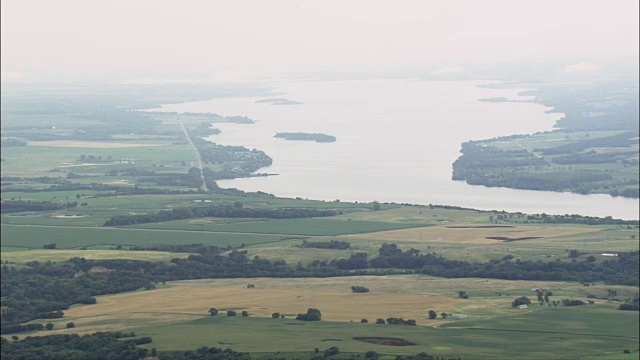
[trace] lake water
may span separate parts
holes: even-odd
[[[326,200],[395,202],[402,203],[452,205],[487,210],[519,211],[526,213],[572,214],[629,219],[638,219],[638,199],[613,198],[607,195],[584,195],[481,187],[451,180],[452,163],[458,158],[461,142],[515,134],[533,133],[550,130],[561,114],[547,113],[550,109],[538,104],[519,102],[502,103],[480,102],[479,98],[498,97],[525,100],[515,89],[489,89],[478,87],[480,83],[464,81],[448,82],[409,80],[368,80],[362,81],[287,82],[272,84],[277,95],[271,97],[304,102],[300,105],[277,105],[255,102],[266,97],[227,98],[163,106],[161,111],[192,112],[213,112],[224,116],[239,115],[255,119],[257,124],[214,124],[223,132],[208,139],[217,143],[227,145],[240,145],[265,151],[273,160],[273,165],[260,171],[279,175],[220,181],[220,187],[232,187],[247,191],[262,191],[281,196]],[[301,132],[324,133],[338,137],[335,143],[318,143],[306,141],[289,141],[272,137],[279,132]]]

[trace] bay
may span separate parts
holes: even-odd
[[[296,81],[271,83],[275,95],[268,97],[221,98],[208,101],[163,105],[160,111],[191,112],[211,112],[226,116],[247,116],[258,121],[254,124],[214,124],[222,132],[207,139],[223,145],[239,145],[264,151],[273,158],[273,165],[259,171],[279,175],[219,181],[219,186],[250,191],[262,191],[285,197],[298,197],[331,201],[374,201],[419,204],[439,204],[486,210],[501,210],[537,214],[575,214],[626,219],[638,219],[638,200],[604,195],[585,195],[482,187],[451,180],[452,163],[458,158],[461,142],[517,134],[525,134],[551,130],[562,114],[549,113],[550,108],[530,102],[480,102],[481,98],[503,97],[513,100],[529,100],[517,94],[524,89],[491,89],[479,87],[481,83],[469,81],[448,81],[394,80],[385,79],[348,81]],[[320,143],[305,141],[291,141],[272,137],[279,132],[298,132],[321,133],[336,136],[335,143]],[[285,98],[303,104],[287,105],[257,102],[269,98]]]

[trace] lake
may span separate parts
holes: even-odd
[[[498,103],[477,101],[482,98],[501,97],[516,100],[530,100],[517,94],[521,89],[490,89],[479,87],[480,82],[452,81],[389,80],[347,81],[296,81],[271,84],[275,95],[267,97],[224,98],[197,102],[163,105],[161,111],[189,112],[211,112],[226,116],[248,116],[258,122],[254,124],[214,124],[222,132],[207,139],[223,145],[239,145],[264,151],[273,158],[273,165],[259,171],[279,175],[219,181],[219,185],[249,191],[264,191],[278,196],[330,200],[450,205],[487,210],[502,210],[528,213],[573,214],[638,220],[638,199],[616,198],[606,195],[585,195],[482,187],[451,180],[452,163],[458,158],[461,142],[508,135],[532,133],[551,130],[555,122],[563,114],[549,113],[550,108],[529,102],[514,102]],[[272,137],[279,132],[301,132],[322,133],[335,136],[338,140],[333,143],[320,143],[305,141],[290,141]],[[255,102],[268,98],[281,98],[304,103],[295,105],[278,105],[266,102]]]

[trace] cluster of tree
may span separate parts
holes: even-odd
[[[149,350],[137,347],[139,345],[151,342],[151,338],[126,339],[130,334],[118,332],[100,332],[81,336],[76,334],[29,337],[16,341],[8,341],[2,337],[0,355],[3,360],[20,359],[82,359],[91,360],[106,359],[139,360],[148,355],[155,356],[155,351],[151,354]]]
[[[640,298],[637,298],[637,297],[632,300],[624,303],[619,306],[619,310],[627,310],[636,311],[640,310]]]
[[[527,218],[530,221],[539,221],[543,223],[560,224],[574,224],[597,225],[633,225],[637,226],[640,222],[637,220],[629,220],[615,219],[609,216],[603,218],[579,215],[555,215],[539,214],[537,215],[528,215]]]
[[[25,146],[28,144],[25,141],[13,138],[5,138],[0,140],[0,147],[6,147],[21,146]]]
[[[146,184],[154,184],[160,186],[174,186],[181,187],[198,188],[202,185],[201,170],[195,167],[191,167],[187,173],[156,173],[152,175],[144,175],[145,177],[137,179],[137,184],[141,185]],[[215,189],[218,187],[214,180],[210,169],[206,168],[204,172],[208,188]]]
[[[292,208],[272,209],[267,209],[245,208],[240,206],[228,205],[215,205],[206,207],[184,207],[160,211],[154,214],[134,215],[121,215],[112,217],[104,223],[104,226],[123,226],[127,225],[158,222],[205,217],[232,218],[258,218],[281,219],[335,216],[338,212],[327,210]]]
[[[527,305],[531,304],[531,300],[527,297],[525,296],[521,296],[523,297],[516,298],[511,304],[512,307],[517,307],[521,305]]]
[[[352,286],[351,289],[353,293],[366,293],[370,291],[370,289],[363,286]]]
[[[563,298],[562,303],[564,306],[577,306],[586,305],[584,304],[586,303],[581,300],[577,300],[564,299]]]
[[[81,154],[79,158],[79,161],[85,162],[83,161],[100,162],[105,162],[103,161],[109,162],[114,158],[110,155],[104,157],[101,155],[91,155]]]
[[[212,347],[203,346],[195,350],[192,350],[179,353],[172,352],[172,353],[167,352],[167,353],[158,354],[159,359],[164,360],[251,360],[253,357],[246,353],[238,352],[228,349],[223,349]]]
[[[223,165],[223,170],[216,173],[216,179],[226,179],[251,176],[251,174],[261,168],[272,164],[272,160],[267,154],[262,151],[254,149],[250,150],[241,146],[230,146],[220,145],[197,137],[192,139],[194,144],[198,149],[202,160],[205,163]]]
[[[402,318],[390,317],[386,319],[386,323],[388,324],[399,325],[407,325],[414,326],[416,325],[416,321],[412,319],[405,320]]]
[[[296,246],[303,248],[313,248],[328,249],[347,250],[351,248],[351,244],[346,241],[332,240],[328,242],[324,241],[309,242],[308,240],[303,240],[302,244]]]
[[[207,136],[219,134],[221,131],[218,129],[212,127],[210,122],[200,122],[195,128],[190,130],[189,132],[191,137],[207,137]]]
[[[10,331],[25,331],[25,329],[19,329],[8,326],[26,322],[35,319],[59,318],[63,316],[62,310],[68,309],[70,305],[79,303],[88,304],[95,304],[96,299],[92,296],[137,290],[143,288],[152,288],[153,285],[148,276],[139,272],[123,270],[118,271],[90,272],[95,263],[77,258],[71,261],[63,263],[48,263],[30,262],[24,267],[15,267],[6,265],[2,267],[0,288],[1,292],[3,310],[0,316],[1,332],[6,334]]]
[[[296,318],[296,320],[307,321],[320,321],[321,319],[321,314],[320,310],[313,308],[308,308],[306,313],[304,314],[298,314]]]
[[[276,138],[281,138],[287,140],[313,141],[321,143],[330,143],[336,141],[336,137],[330,135],[319,133],[305,133],[297,132],[293,133],[288,132],[284,133],[278,133],[273,136]]]
[[[63,202],[43,201],[21,200],[10,200],[3,200],[0,204],[0,213],[12,213],[30,211],[51,211],[64,209],[69,208],[74,208],[78,206],[78,202]]]

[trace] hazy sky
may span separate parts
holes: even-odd
[[[281,0],[178,1],[150,0],[2,0],[1,39],[1,61],[3,81],[100,80],[118,81],[195,79],[222,81],[260,77],[284,77],[331,71],[355,72],[430,68],[446,72],[455,72],[468,65],[519,61],[565,61],[568,71],[598,71],[601,59],[637,58],[639,37],[638,0],[534,0],[379,1],[325,0],[307,1]]]

